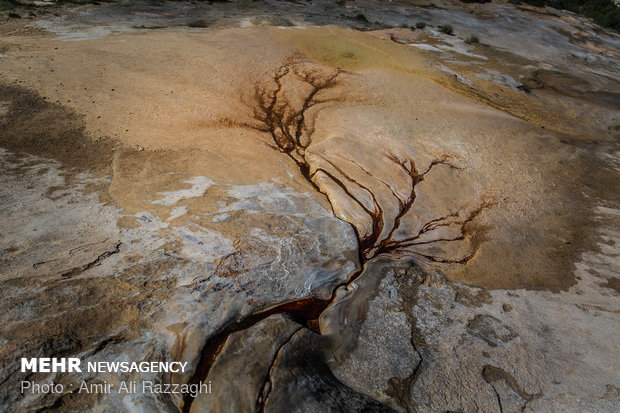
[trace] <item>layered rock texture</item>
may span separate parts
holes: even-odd
[[[573,14],[502,4],[388,2],[364,1],[165,3],[119,2],[94,5],[17,8],[24,18],[3,18],[0,25],[0,306],[0,411],[315,412],[322,411],[471,412],[616,411],[620,410],[620,297],[620,81],[620,38]],[[185,373],[25,373],[20,370],[21,357],[76,357],[88,361],[186,361]],[[213,391],[197,395],[76,391],[80,382],[118,384],[130,380],[191,384],[209,382]],[[20,393],[21,380],[61,383],[68,390],[60,394]]]

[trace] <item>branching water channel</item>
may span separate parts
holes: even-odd
[[[321,174],[332,182],[358,207],[365,213],[372,229],[369,233],[361,235],[355,223],[351,222],[358,239],[361,270],[351,274],[347,282],[335,287],[330,298],[323,300],[312,297],[283,304],[253,314],[224,328],[205,343],[200,360],[190,383],[197,383],[206,379],[215,360],[230,335],[249,328],[274,314],[286,314],[301,325],[320,334],[319,317],[335,299],[337,290],[354,282],[362,272],[367,262],[381,256],[411,259],[418,261],[445,264],[465,264],[474,257],[481,243],[473,241],[477,227],[472,223],[486,209],[493,206],[493,202],[481,202],[476,208],[468,210],[464,207],[426,222],[417,233],[400,238],[396,236],[406,215],[410,213],[416,201],[416,187],[437,167],[441,166],[457,170],[461,169],[448,154],[437,157],[430,162],[427,168],[421,171],[417,168],[412,157],[400,157],[392,153],[377,153],[402,171],[407,178],[408,191],[404,194],[392,184],[374,176],[370,167],[361,164],[346,156],[338,154],[315,154],[325,163],[320,166],[311,165],[307,156],[314,132],[314,120],[310,115],[311,109],[322,104],[339,101],[339,97],[325,97],[323,92],[334,88],[343,82],[348,72],[340,69],[328,69],[307,65],[300,59],[291,59],[276,70],[269,85],[255,85],[251,107],[253,120],[238,125],[262,132],[267,138],[266,145],[291,159],[304,177],[317,191],[329,195],[317,182],[317,176]],[[375,194],[373,187],[357,180],[345,172],[338,162],[343,162],[355,167],[375,185],[385,187],[398,204],[398,213],[387,221],[382,203]],[[454,257],[433,255],[419,251],[416,247],[440,242],[469,242],[470,248],[466,254]],[[285,80],[290,80],[303,84],[303,94],[293,100],[285,89]],[[184,398],[182,410],[186,413],[190,411],[193,400],[190,394]],[[267,395],[259,394],[258,410],[264,410]],[[357,194],[366,193],[371,201],[370,205]],[[428,237],[434,231],[440,235]]]

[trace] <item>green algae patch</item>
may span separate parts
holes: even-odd
[[[423,59],[418,55],[414,49],[379,38],[364,32],[333,26],[324,26],[320,27],[307,27],[303,29],[273,30],[272,34],[275,40],[280,40],[287,43],[293,42],[302,53],[313,59],[330,66],[339,67],[345,70],[360,70],[378,68],[401,70],[407,72],[424,72],[425,66]]]

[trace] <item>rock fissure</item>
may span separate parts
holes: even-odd
[[[499,411],[499,413],[504,413],[504,411],[502,401],[500,396],[495,386],[490,382],[488,382],[491,387],[492,388],[497,400]]]
[[[115,254],[119,253],[122,242],[118,241],[113,250],[106,251],[101,254],[94,260],[88,263],[71,269],[65,272],[60,276],[63,278],[71,278],[84,272],[96,266],[100,265],[103,260]]]
[[[484,365],[482,372],[483,379],[492,387],[497,399],[500,413],[504,413],[504,403],[502,402],[502,398],[496,384],[503,382],[519,399],[523,401],[520,407],[520,412],[524,411],[528,403],[537,398],[541,397],[541,394],[530,394],[525,391],[512,375],[500,368],[490,365]]]
[[[271,392],[272,386],[271,380],[272,380],[273,371],[278,360],[281,356],[283,350],[285,346],[291,342],[293,338],[297,333],[303,329],[303,327],[300,327],[293,332],[283,344],[279,347],[269,365],[269,368],[259,392],[256,404],[256,413],[263,413],[265,409],[265,405],[269,396]]]
[[[198,383],[207,377],[212,366],[230,335],[234,333],[246,330],[270,316],[278,314],[285,314],[304,327],[318,332],[318,324],[316,321],[320,315],[333,299],[338,285],[335,289],[331,298],[323,300],[312,297],[283,304],[274,307],[260,312],[255,313],[237,322],[230,324],[219,332],[207,340],[201,351],[201,356],[190,383]],[[187,393],[183,401],[182,412],[189,413],[194,399],[190,393]]]

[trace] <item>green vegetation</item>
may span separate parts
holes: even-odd
[[[426,27],[426,23],[424,22],[417,22],[415,25],[416,28],[419,29],[424,29]]]
[[[364,14],[360,13],[354,17],[355,20],[365,22],[369,22],[367,18]]]
[[[210,23],[207,20],[203,19],[198,19],[200,20],[191,21],[193,22],[188,23],[188,27],[197,28],[204,28],[209,27]]]
[[[428,5],[418,5],[417,7],[428,9],[443,9],[443,8],[438,6],[433,3],[432,3]]]
[[[100,5],[100,3],[98,1],[94,0],[56,0],[56,3],[59,4],[67,3],[70,4],[89,4]]]
[[[581,14],[592,19],[597,24],[604,27],[610,28],[620,33],[620,7],[615,4],[613,0],[520,0],[520,2],[539,7],[549,6],[557,9],[566,10]]]
[[[479,43],[479,38],[477,36],[473,35],[469,37],[464,41],[468,44],[475,44]]]
[[[442,32],[449,35],[453,35],[454,31],[452,26],[448,24],[444,24],[439,27],[441,32]]]
[[[0,10],[4,11],[9,10],[16,8],[16,4],[12,1],[8,0],[0,0]]]
[[[19,0],[0,0],[0,11],[5,11],[18,9],[24,11],[29,10],[37,10],[39,7],[39,5],[28,2],[22,2]],[[95,0],[55,0],[54,4],[88,4],[100,5],[99,1]],[[42,7],[47,8],[51,7],[51,5],[45,5]],[[32,16],[36,15],[31,11],[28,13]],[[17,18],[17,17],[9,14],[9,17]]]
[[[139,29],[146,29],[150,30],[161,29],[167,28],[169,26],[159,25],[146,26],[144,25],[141,25],[137,26],[133,26],[134,28]]]

